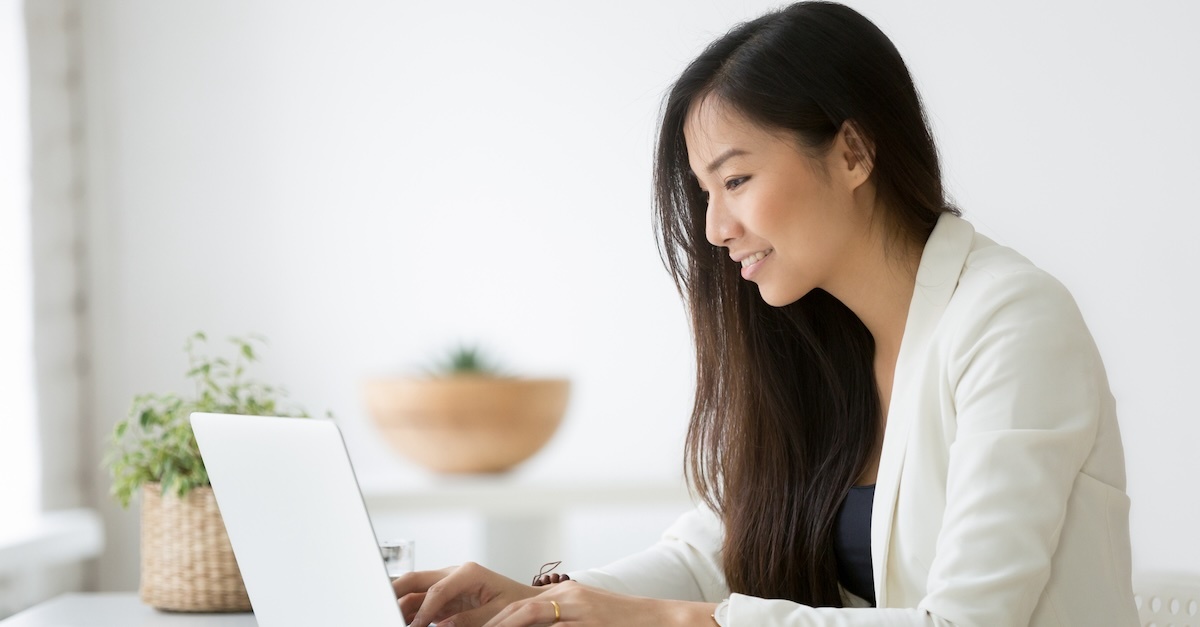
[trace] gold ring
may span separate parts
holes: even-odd
[[[555,600],[550,600],[554,610],[554,619],[553,623],[557,623],[561,620],[560,608],[559,604]]]

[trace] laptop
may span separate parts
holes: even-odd
[[[340,430],[332,420],[192,413],[191,422],[259,627],[404,626],[403,621]]]

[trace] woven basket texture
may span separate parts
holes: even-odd
[[[159,482],[144,485],[142,493],[140,596],[143,602],[158,609],[185,612],[227,612],[250,611],[251,605],[211,487],[196,488],[181,499],[171,494],[163,497]]]

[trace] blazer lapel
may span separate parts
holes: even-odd
[[[893,392],[887,418],[874,498],[871,531],[873,570],[877,607],[886,607],[888,593],[884,573],[888,558],[901,474],[911,425],[916,417],[914,404],[918,391],[914,389],[914,376],[922,366],[931,338],[956,287],[974,238],[974,229],[967,221],[945,212],[940,217],[924,248],[919,267],[894,376]]]

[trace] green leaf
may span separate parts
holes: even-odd
[[[236,362],[222,356],[212,357],[198,353],[196,345],[208,339],[204,333],[196,332],[184,343],[189,365],[185,376],[195,384],[194,396],[146,393],[135,395],[127,418],[116,423],[103,458],[112,480],[110,495],[126,508],[144,484],[156,481],[162,482],[164,495],[173,494],[182,497],[195,487],[209,485],[209,479],[187,416],[194,411],[233,413],[290,415],[277,404],[277,398],[286,395],[285,390],[242,378],[246,371],[244,361],[257,361],[259,357],[249,339],[230,338],[236,349]],[[265,341],[257,335],[251,338],[265,345]]]
[[[468,345],[462,344],[449,351],[442,361],[424,369],[427,374],[434,377],[449,376],[475,375],[492,376],[503,376],[503,368],[486,357],[484,351],[476,345]]]
[[[163,485],[165,495],[169,490],[170,491],[175,481],[175,475],[173,471],[167,470],[163,475],[161,481]]]

